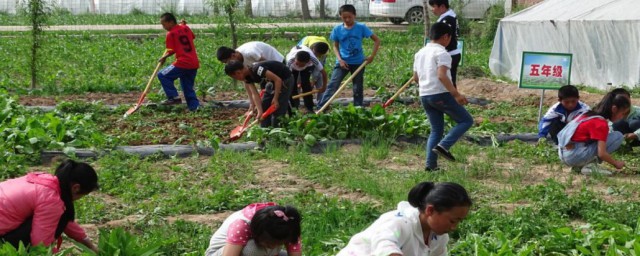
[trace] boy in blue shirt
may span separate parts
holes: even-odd
[[[558,103],[555,104],[548,110],[539,123],[539,131],[538,136],[540,141],[544,140],[548,134],[556,145],[558,144],[558,134],[567,124],[578,116],[590,110],[589,106],[579,100],[579,91],[574,85],[565,85],[558,89]]]
[[[364,62],[370,63],[374,60],[380,45],[380,40],[365,24],[355,22],[356,10],[354,6],[348,4],[340,7],[339,14],[344,23],[334,27],[330,36],[330,40],[334,42],[334,46],[333,50],[336,55],[336,64],[326,91],[318,104],[320,108],[334,95],[343,79],[349,72],[352,73]],[[363,80],[364,68],[360,73],[355,76],[353,80],[353,90],[354,106],[363,106]],[[371,38],[374,42],[374,49],[370,56],[365,59],[365,57],[362,46],[362,42],[363,38]]]

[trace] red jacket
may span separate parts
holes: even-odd
[[[31,235],[31,245],[37,245],[43,243],[46,247],[54,241],[55,230],[61,217],[65,210],[65,206],[60,196],[60,189],[59,182],[56,176],[45,173],[30,173],[25,176],[0,182],[0,235],[3,235],[15,229],[31,216],[33,215]],[[85,232],[77,223],[70,221],[63,232],[76,241],[81,241],[88,237]]]

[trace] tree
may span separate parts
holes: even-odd
[[[319,8],[320,11],[319,12],[320,18],[324,19],[325,17],[326,19],[325,6],[325,0],[320,0],[319,3],[320,7]]]
[[[43,38],[43,27],[46,26],[47,14],[48,8],[44,0],[31,0],[28,2],[28,6],[27,10],[31,25],[31,34],[32,38],[31,53],[29,64],[31,73],[31,88],[34,89],[37,85],[37,73],[40,63],[38,56],[38,50],[41,46]]]
[[[232,39],[232,43],[234,50],[238,45],[238,38],[236,24],[237,15],[236,10],[238,8],[239,2],[238,0],[208,0],[208,3],[213,7],[214,11],[218,11],[223,10],[227,15],[228,20],[231,32]],[[251,1],[246,1],[249,2]]]
[[[308,0],[300,0],[301,2],[301,6],[302,10],[303,20],[307,20],[312,18],[311,17],[309,9]]]
[[[245,6],[244,13],[245,11],[245,16],[249,17],[253,17],[252,8],[252,0],[245,0]]]

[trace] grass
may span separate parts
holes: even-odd
[[[303,213],[303,239],[306,255],[332,255],[347,243],[350,236],[365,228],[383,212],[394,209],[397,202],[405,199],[408,190],[419,181],[451,181],[463,184],[471,193],[475,203],[472,212],[452,236],[451,253],[465,255],[476,252],[480,248],[492,252],[502,250],[498,243],[502,237],[511,241],[512,256],[519,249],[534,243],[540,244],[536,250],[540,254],[569,252],[571,244],[561,246],[553,244],[550,238],[558,229],[580,230],[572,223],[591,223],[587,230],[599,230],[601,225],[622,224],[633,227],[640,215],[636,209],[640,206],[636,201],[640,191],[635,185],[639,180],[633,176],[623,175],[616,178],[588,178],[570,173],[568,168],[561,166],[555,154],[547,155],[548,160],[529,149],[536,146],[522,143],[510,143],[495,147],[482,147],[462,141],[452,151],[461,162],[455,163],[441,163],[446,171],[438,173],[423,173],[424,150],[422,145],[377,143],[366,143],[362,145],[334,148],[322,154],[311,154],[303,150],[293,151],[287,148],[270,148],[265,151],[235,152],[221,152],[212,158],[194,157],[179,159],[139,158],[118,154],[100,159],[95,164],[100,172],[101,190],[79,201],[78,214],[80,222],[107,228],[107,224],[114,222],[137,235],[144,241],[150,242],[170,230],[168,240],[175,239],[174,243],[164,246],[161,251],[168,255],[191,253],[201,254],[207,246],[209,237],[224,218],[213,218],[197,221],[186,220],[171,222],[167,219],[194,214],[209,216],[240,209],[246,204],[257,201],[273,201],[298,207]],[[136,216],[129,222],[118,222],[128,216]],[[553,153],[553,149],[541,149]]]
[[[38,72],[39,86],[34,90],[28,89],[30,85],[29,69],[22,68],[28,65],[30,40],[27,33],[11,33],[0,41],[0,53],[9,56],[18,56],[0,73],[0,86],[17,94],[53,95],[68,94],[80,94],[88,92],[99,92],[118,93],[142,90],[163,50],[164,42],[164,31],[156,30],[149,34],[136,37],[119,36],[118,32],[47,32],[42,46],[41,67]],[[421,37],[416,38],[415,34],[421,34],[419,26],[410,26],[408,32],[376,31],[382,41],[382,46],[373,64],[368,66],[365,73],[365,86],[374,89],[381,87],[396,88],[407,80],[411,75],[413,56],[421,46]],[[195,41],[201,65],[196,81],[197,88],[202,92],[214,87],[216,91],[242,91],[240,87],[234,86],[230,78],[223,74],[223,65],[214,57],[218,46],[230,45],[231,39],[226,28],[198,31],[199,36]],[[240,41],[264,40],[263,34],[267,32],[272,34],[266,42],[277,48],[281,53],[286,54],[299,39],[309,34],[328,36],[330,28],[294,28],[266,30],[247,28],[241,28]],[[465,65],[460,72],[469,76],[484,76],[489,74],[487,65],[490,48],[470,38],[466,41]],[[374,43],[370,40],[364,40],[365,53],[369,54]],[[329,72],[333,67],[335,60],[333,55],[329,55],[326,68]],[[293,37],[284,37],[286,31],[300,34]]]

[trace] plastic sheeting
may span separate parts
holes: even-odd
[[[215,0],[45,0],[49,5],[59,9],[66,10],[74,14],[83,14],[87,13],[104,14],[128,14],[134,11],[138,11],[149,14],[159,14],[163,12],[170,11],[182,14],[212,14],[213,10],[210,3],[217,1]],[[263,17],[272,17],[301,16],[301,5],[300,0],[252,0],[252,9],[254,16]],[[338,7],[344,4],[353,4],[358,12],[358,16],[365,17],[369,16],[368,6],[370,0],[325,0],[325,13],[329,16],[337,16]],[[28,0],[0,0],[0,12],[15,14],[18,9],[25,5]],[[320,0],[308,0],[309,9],[312,17],[318,17],[320,8]],[[246,1],[241,1],[242,6]]]
[[[539,4],[502,19],[498,26],[489,62],[489,66],[493,74],[508,77],[514,80],[519,80],[523,51],[573,53],[571,77],[571,84],[581,84],[601,89],[609,89],[609,82],[614,86],[640,86],[640,0],[547,0]]]

